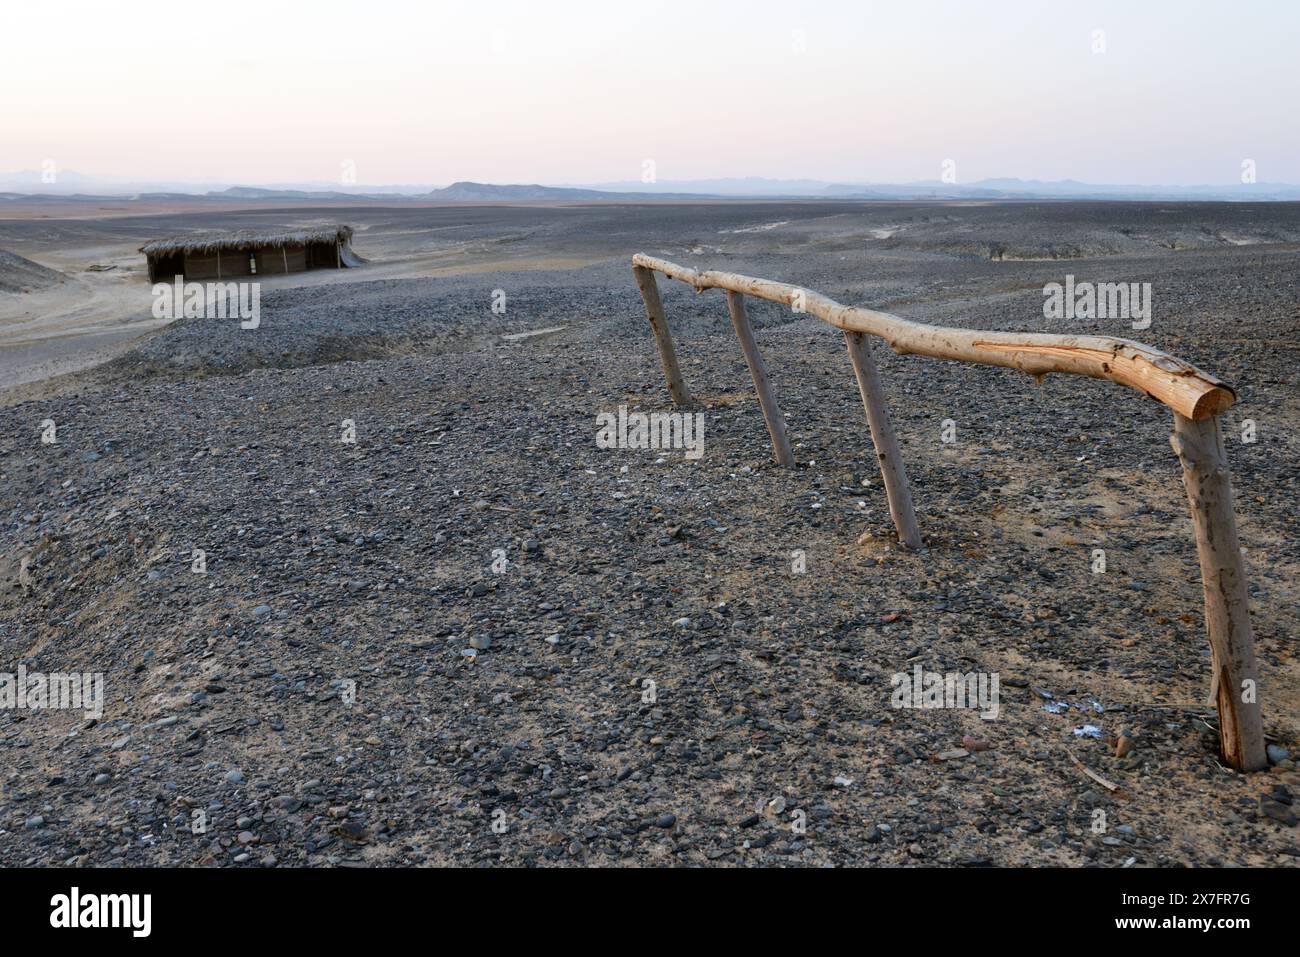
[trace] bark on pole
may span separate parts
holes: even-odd
[[[646,313],[654,335],[672,400],[677,407],[691,405],[692,398],[679,369],[671,337],[654,273],[646,267],[634,265],[633,272],[644,302]]]
[[[922,542],[914,511],[908,480],[895,435],[889,417],[880,377],[868,344],[863,334],[846,330],[844,336],[868,421],[886,492],[891,515],[895,525],[900,543],[913,550],[920,550]]]
[[[1212,693],[1219,715],[1222,757],[1240,772],[1264,769],[1267,763],[1257,685],[1258,677],[1244,568],[1233,509],[1232,489],[1218,416],[1196,422],[1175,412],[1171,443],[1180,461],[1194,527],[1204,591],[1206,627],[1212,650]]]
[[[753,380],[759,401],[773,446],[776,460],[781,466],[792,467],[795,463],[783,417],[780,410],[746,313],[743,296],[738,293],[727,291],[727,302],[730,315]]]

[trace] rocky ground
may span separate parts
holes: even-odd
[[[64,277],[56,271],[0,248],[0,293],[19,293],[46,288],[64,282]]]
[[[1294,866],[1300,851],[1292,805],[1300,731],[1297,496],[1300,210],[1241,206],[733,205],[493,212],[522,237],[497,266],[444,277],[273,290],[256,331],[232,321],[183,320],[148,337],[122,358],[0,408],[0,670],[103,672],[105,713],[0,710],[0,863],[239,866],[433,864]],[[1131,335],[1203,366],[1239,388],[1227,424],[1261,671],[1261,701],[1278,765],[1259,775],[1230,774],[1216,760],[1196,557],[1166,409],[1115,385],[877,353],[927,543],[920,556],[898,551],[841,334],[821,323],[760,302],[750,309],[795,445],[798,469],[777,468],[722,299],[660,280],[684,373],[704,418],[705,455],[597,448],[598,413],[671,409],[627,261],[636,248],[694,265],[769,276],[929,322],[987,328]],[[1069,273],[1080,280],[1152,282],[1153,324],[1044,319],[1042,286]],[[1000,675],[1000,714],[891,708],[892,674],[924,669]],[[593,258],[582,268],[527,269],[529,253]],[[559,326],[542,336],[507,341],[501,335]]]

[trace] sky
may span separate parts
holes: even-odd
[[[461,180],[563,184],[744,176],[891,183],[939,179],[947,159],[958,183],[996,177],[1136,184],[1226,184],[1240,182],[1243,161],[1253,161],[1259,182],[1300,182],[1300,3],[1188,0],[936,2],[768,2],[609,2],[391,2],[387,0],[193,4],[139,0],[127,5],[71,0],[7,5],[0,63],[0,172],[55,168],[125,179],[265,183],[443,184]]]

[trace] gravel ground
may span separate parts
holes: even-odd
[[[1197,363],[1239,388],[1228,437],[1252,599],[1266,727],[1279,749],[1300,745],[1297,494],[1300,211],[1290,207],[886,206],[791,213],[738,205],[590,213],[594,220],[538,229],[538,250],[606,245],[607,258],[588,267],[278,290],[264,297],[261,327],[189,319],[160,330],[125,357],[0,412],[0,668],[104,673],[105,713],[1,710],[0,863],[239,866],[432,864],[693,865],[1294,865],[1300,852],[1289,802],[1300,781],[1290,759],[1250,777],[1225,772],[1215,757],[1196,556],[1165,409],[1115,385],[877,353],[927,545],[919,556],[897,550],[841,334],[822,324],[758,302],[750,309],[795,445],[798,469],[777,468],[722,299],[660,280],[686,378],[705,421],[705,454],[598,449],[596,415],[615,410],[668,411],[668,400],[626,257],[631,250],[784,280],[925,321],[985,328],[1128,334]],[[1069,273],[1080,280],[1153,282],[1153,326],[1135,334],[1121,321],[1044,320],[1042,286]],[[891,708],[891,676],[914,668],[1000,675],[1000,714]],[[555,326],[562,331],[512,342],[500,335]],[[1119,787],[1112,792],[1085,775],[1069,756]],[[42,421],[56,423],[58,443],[40,443]],[[193,549],[206,552],[206,574],[191,571]],[[1090,570],[1095,548],[1108,556],[1104,575]],[[490,310],[495,289],[508,297],[504,316]],[[1248,417],[1259,440],[1237,438]]]
[[[10,294],[46,288],[64,282],[64,277],[56,271],[0,248],[0,294]]]

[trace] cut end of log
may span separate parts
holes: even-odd
[[[1217,416],[1232,406],[1236,400],[1236,396],[1232,389],[1223,384],[1209,389],[1194,404],[1190,418],[1197,420],[1209,419]]]

